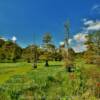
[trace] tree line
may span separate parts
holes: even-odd
[[[61,47],[57,48],[56,47],[52,41],[52,37],[50,33],[45,33],[47,34],[44,34],[42,41],[43,39],[43,45],[44,46],[40,47],[39,46],[34,44],[30,45],[25,48],[20,47],[17,43],[12,43],[14,42],[10,40],[6,40],[6,42],[4,39],[0,38],[0,62],[12,62],[25,61],[29,63],[36,62],[36,61],[40,62],[45,61],[45,66],[49,66],[48,62],[49,60],[54,61],[52,60],[59,61],[63,60],[65,55],[64,52],[62,53]],[[71,48],[68,49],[69,53],[69,58],[71,58],[72,60],[72,58],[76,59],[80,57],[84,59],[85,59],[86,63],[93,64],[99,64],[100,66],[100,31],[96,31],[91,33],[86,36],[87,40],[85,43],[86,47],[87,45],[87,50],[81,53],[75,53],[73,49]],[[65,62],[67,62],[66,60]]]
[[[11,40],[7,40],[5,41],[4,39],[0,38],[0,62],[12,62],[25,61],[29,63],[35,62],[33,61],[35,60],[42,61],[46,60],[46,62],[49,60],[53,60],[57,61],[57,60],[61,61],[62,59],[62,57],[59,50],[58,50],[52,42],[52,37],[50,33],[46,33],[43,37],[43,44],[45,44],[41,47],[39,47],[39,46],[35,44],[29,45],[25,48],[20,47],[17,43],[13,43],[13,41]]]

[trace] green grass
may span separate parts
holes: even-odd
[[[24,74],[28,72],[30,72],[34,69],[32,69],[32,64],[23,62],[19,63],[0,63],[0,84],[2,84],[7,80],[9,80],[11,76]],[[55,69],[59,68],[57,67],[62,67],[62,62],[49,62],[50,66],[49,66],[48,70],[49,68],[48,72],[48,74],[50,70],[53,74],[55,71]],[[46,68],[44,67],[44,63],[38,63],[38,67],[35,71],[39,72],[38,73],[46,71],[44,70],[48,68]]]
[[[46,100],[60,100],[58,99],[56,98],[62,98],[61,100],[70,100],[71,97],[76,98],[73,100],[83,100],[83,98],[87,98],[84,100],[100,100],[96,98],[99,96],[96,94],[95,93],[97,92],[95,89],[94,96],[90,90],[92,86],[93,87],[96,89],[94,81],[93,81],[91,77],[93,72],[96,71],[100,72],[100,68],[90,64],[84,64],[86,63],[82,60],[78,60],[80,59],[76,60],[76,64],[75,64],[78,68],[75,72],[71,74],[67,72],[63,66],[63,62],[58,62],[52,61],[54,62],[49,62],[50,66],[45,68],[44,63],[38,63],[38,67],[37,69],[33,69],[32,66],[32,64],[23,62],[17,63],[0,63],[0,87],[1,85],[0,93],[1,91],[2,95],[0,95],[0,100],[3,97],[8,96],[10,96],[1,100],[34,100],[33,98],[37,98],[36,100],[41,100],[41,97],[45,96],[46,98]],[[31,99],[23,99],[23,97],[31,97]],[[88,75],[88,71],[90,71],[91,72],[89,76]],[[97,78],[94,80],[99,81]],[[64,98],[69,97],[66,99]],[[20,97],[19,95],[20,93]],[[90,84],[91,83],[93,84]],[[2,92],[3,91],[5,92]]]
[[[12,63],[1,63],[0,66],[0,84],[2,84],[6,81],[10,79],[11,76],[19,74],[23,74],[26,73],[32,69],[31,66],[31,64],[23,63],[14,63],[16,64]]]

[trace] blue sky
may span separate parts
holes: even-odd
[[[19,44],[24,47],[34,42],[38,44],[42,44],[42,39],[43,35],[45,32],[49,32],[52,34],[53,38],[53,42],[57,45],[60,44],[58,43],[64,39],[64,24],[68,18],[69,21],[70,19],[71,29],[71,36],[73,36],[83,31],[84,23],[86,23],[86,21],[90,21],[90,20],[95,23],[95,21],[99,21],[100,19],[100,0],[0,0],[0,36],[11,39],[14,36],[16,36],[18,44]]]

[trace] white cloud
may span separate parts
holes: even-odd
[[[85,25],[93,25],[94,21],[93,23],[93,20],[87,20],[89,21],[85,21],[84,24]]]
[[[71,46],[74,50],[76,52],[82,52],[87,50],[87,46],[84,44],[87,40],[86,36],[87,36],[90,31],[96,31],[100,30],[100,21],[99,20],[93,21],[95,20],[88,20],[85,18],[84,17],[83,22],[84,26],[81,32],[80,32],[73,36],[73,38],[69,39],[69,42]],[[64,42],[60,43],[63,44],[63,43]]]
[[[88,34],[81,33],[77,33],[77,34],[72,37],[74,38],[70,38],[69,41],[70,46],[72,47],[75,52],[82,52],[86,50],[87,49],[85,45],[84,44],[86,40],[86,35]],[[60,45],[64,45],[64,42],[60,42]]]
[[[77,52],[82,52],[87,50],[87,46],[84,44],[87,40],[86,36],[87,36],[89,32],[93,31],[97,31],[100,30],[100,20],[94,20],[96,21],[92,20],[88,20],[85,18],[84,17],[83,22],[84,28],[83,26],[82,31],[73,36],[73,37],[70,41],[69,39],[70,44],[76,53]],[[96,7],[95,6],[95,8],[96,8]]]
[[[72,48],[73,48],[75,52],[82,52],[87,50],[85,49],[87,49],[85,44],[84,44],[86,41],[87,40],[86,37],[88,34],[83,33],[79,32],[81,33],[77,33],[77,34],[73,36],[73,39],[75,43]]]
[[[74,34],[74,38],[73,36],[74,40],[76,40],[78,42],[85,42],[86,40],[86,36],[88,35],[83,33],[79,33],[75,35]]]
[[[88,26],[87,29],[89,31],[96,31],[100,30],[100,22],[94,22],[93,24]]]
[[[70,45],[71,43],[73,40],[74,39],[69,39],[68,42]],[[60,41],[60,45],[64,45],[66,44],[62,41],[61,43]]]
[[[13,36],[12,39],[13,42],[16,42],[17,39],[16,36]]]
[[[92,20],[87,20],[82,24],[84,24],[83,31],[85,33],[89,33],[89,31],[96,31],[100,30],[100,20],[94,20],[96,21]]]
[[[72,39],[69,39],[68,42],[70,45],[72,41]]]
[[[73,48],[76,53],[86,51],[87,49],[86,45],[82,44],[84,45],[80,44],[77,44],[77,45],[73,47]]]
[[[72,48],[73,48],[75,52],[82,52],[87,50],[87,46],[84,44],[86,41],[87,40],[86,37],[87,36],[89,32],[94,31],[99,31],[100,29],[100,20],[95,20],[97,21],[92,20],[88,20],[85,18],[84,17],[83,22],[84,28],[83,26],[82,31],[73,36],[73,39],[75,43],[74,44]],[[93,7],[96,8],[96,7],[97,6]],[[73,41],[72,40],[72,42],[73,42]]]
[[[64,45],[65,43],[64,42],[60,42],[60,45]]]

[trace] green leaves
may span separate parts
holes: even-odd
[[[43,42],[47,44],[51,42],[52,41],[52,37],[50,33],[45,33],[45,35],[43,37]]]
[[[87,46],[88,50],[85,52],[84,57],[85,59],[86,57],[86,62],[89,63],[100,65],[99,61],[100,63],[100,31],[97,31],[97,32],[89,34],[88,34],[86,43],[85,43]]]

